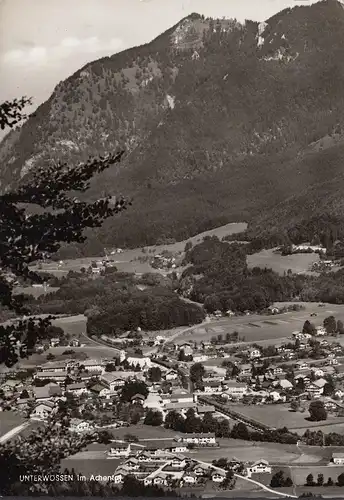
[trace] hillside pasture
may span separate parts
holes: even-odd
[[[155,254],[159,254],[164,251],[168,251],[173,253],[184,252],[186,243],[190,241],[194,245],[201,242],[205,236],[216,236],[220,239],[227,235],[242,232],[247,228],[247,223],[230,223],[198,234],[185,240],[171,244],[149,246],[141,248],[131,249],[124,250],[122,253],[110,255],[119,271],[126,272],[142,273],[153,272],[160,272],[151,267],[149,263],[150,258]],[[78,271],[83,267],[87,268],[91,265],[92,261],[102,260],[105,256],[99,256],[95,257],[89,257],[65,260],[61,266],[56,262],[50,262],[42,263],[41,271],[45,271],[60,277],[65,275],[71,270]],[[147,262],[141,262],[137,259],[141,258],[148,257]],[[37,265],[30,268],[35,271],[39,271]]]
[[[312,264],[319,261],[319,255],[314,253],[307,254],[303,253],[284,256],[278,253],[275,253],[276,249],[266,249],[252,255],[248,255],[247,259],[248,267],[251,268],[256,267],[265,268],[269,268],[281,275],[282,275],[289,270],[296,274],[317,274],[309,270]]]

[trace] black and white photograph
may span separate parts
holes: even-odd
[[[344,498],[344,0],[0,0],[0,497],[138,497],[219,499]]]

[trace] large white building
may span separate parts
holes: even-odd
[[[141,355],[132,355],[127,357],[127,360],[129,364],[135,366],[139,365],[141,369],[150,368],[152,365],[151,359],[148,357]]]

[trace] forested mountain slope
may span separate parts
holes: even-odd
[[[137,246],[173,239],[181,239],[227,222],[248,220],[255,233],[281,230],[309,217],[324,207],[328,213],[342,218],[342,202],[344,135],[344,10],[341,1],[327,0],[311,5],[286,9],[262,23],[207,19],[197,14],[192,14],[148,44],[90,63],[56,87],[51,97],[22,128],[9,134],[0,146],[0,182],[3,190],[29,177],[34,168],[43,163],[62,161],[76,163],[89,155],[98,155],[123,146],[127,152],[124,161],[95,178],[88,196],[93,198],[106,193],[132,195],[134,203],[125,214],[107,221],[101,229],[93,231],[86,246],[65,249],[63,254],[98,253],[106,246]]]

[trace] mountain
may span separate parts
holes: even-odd
[[[91,155],[102,154],[117,147],[125,147],[127,152],[123,162],[93,179],[88,198],[93,199],[103,193],[125,194],[133,197],[133,206],[124,214],[107,221],[101,229],[92,232],[86,245],[64,248],[64,255],[97,254],[106,246],[136,246],[184,239],[194,234],[228,222],[249,220],[251,233],[282,231],[324,210],[343,219],[341,189],[344,184],[342,161],[344,149],[344,9],[341,1],[327,0],[308,6],[300,6],[284,10],[262,23],[247,21],[243,24],[227,19],[215,20],[192,14],[148,44],[88,64],[57,86],[52,95],[21,128],[10,133],[0,145],[0,186],[4,191],[29,178],[35,167],[45,162],[67,161],[73,164]]]

